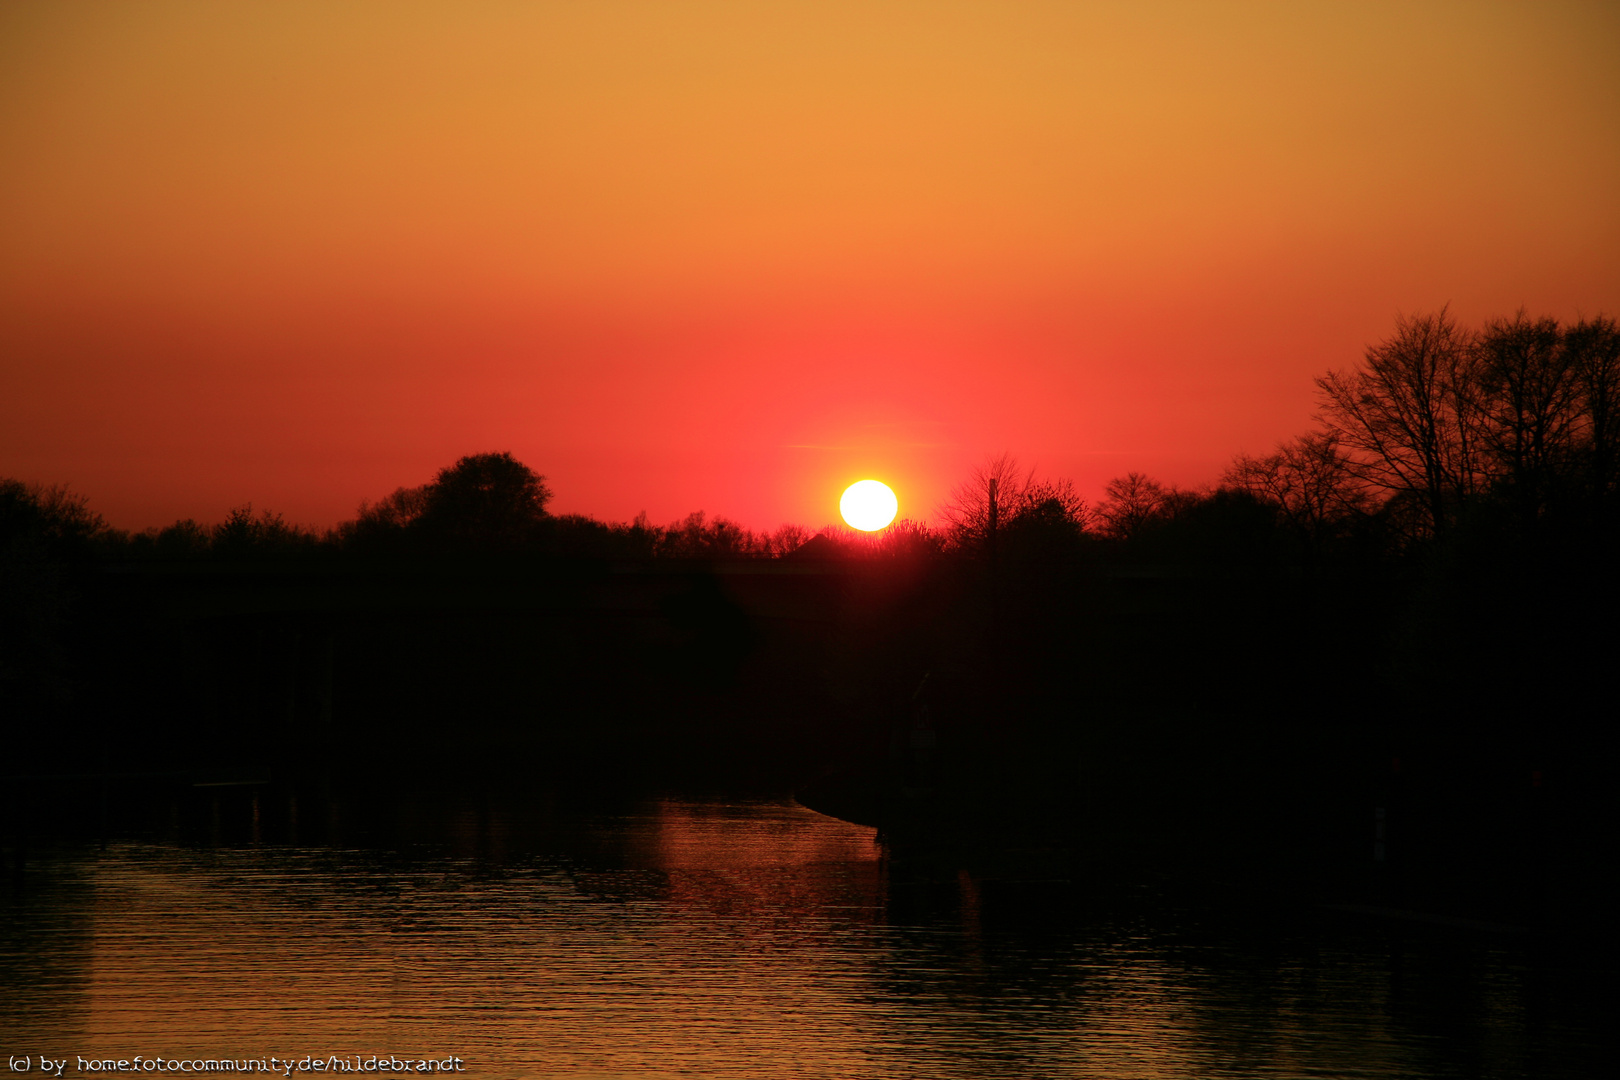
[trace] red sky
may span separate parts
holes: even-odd
[[[871,475],[896,487],[904,516],[926,518],[972,465],[1004,450],[1091,493],[1132,468],[1184,485],[1212,482],[1236,451],[1260,451],[1310,425],[1313,375],[1352,363],[1404,313],[1450,306],[1467,323],[1525,308],[1565,318],[1620,310],[1620,9],[1605,3],[896,3],[414,3],[238,5],[209,1],[99,6],[20,2],[0,7],[0,475],[73,486],[116,525],[135,529],[188,516],[211,522],[244,501],[322,526],[471,452],[507,449],[550,479],[557,511],[667,521],[699,508],[757,526],[831,523],[844,484]]]

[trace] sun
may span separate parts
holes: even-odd
[[[840,511],[845,521],[855,529],[870,532],[881,530],[893,521],[897,513],[898,505],[896,496],[888,486],[877,480],[865,479],[850,485],[844,492],[840,501]]]

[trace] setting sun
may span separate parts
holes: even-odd
[[[868,479],[856,482],[846,489],[840,500],[840,511],[845,521],[854,528],[869,532],[878,531],[890,524],[896,516],[898,508],[897,498],[892,490],[880,481]]]

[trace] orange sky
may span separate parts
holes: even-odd
[[[1450,305],[1465,322],[1526,308],[1562,317],[1620,311],[1620,8],[1588,3],[855,3],[225,3],[15,4],[0,6],[0,475],[70,484],[120,527],[219,517],[243,501],[321,526],[470,452],[508,449],[550,479],[557,511],[665,521],[699,508],[759,527],[833,522],[842,486],[865,475],[890,481],[907,516],[926,518],[971,465],[1003,449],[1090,492],[1131,468],[1184,484],[1211,482],[1236,451],[1259,451],[1309,425],[1313,374],[1352,363],[1401,313]]]

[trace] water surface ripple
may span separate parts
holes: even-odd
[[[1584,1076],[1604,1022],[1538,942],[1435,928],[1417,930],[1310,911],[1293,920],[1200,910],[1150,889],[1006,888],[966,876],[910,878],[886,862],[873,832],[783,802],[661,799],[608,810],[548,812],[539,826],[472,810],[453,817],[435,844],[391,850],[125,845],[44,856],[6,891],[0,945],[0,1044],[7,1054],[79,1058],[460,1057],[471,1074],[500,1077],[999,1078]]]

